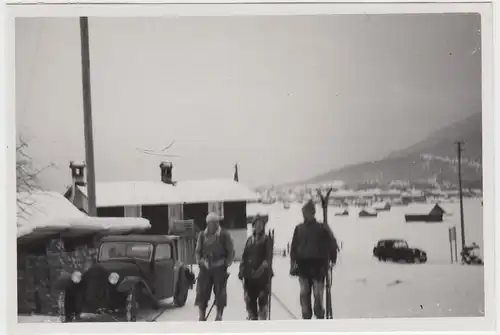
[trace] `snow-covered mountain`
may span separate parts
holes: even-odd
[[[456,141],[464,141],[464,146],[462,166],[464,186],[477,188],[481,187],[482,173],[482,123],[481,113],[476,113],[466,119],[441,129],[422,141],[403,150],[392,153],[382,160],[351,165],[340,169],[330,171],[307,180],[306,183],[316,183],[331,180],[342,180],[348,184],[357,184],[368,181],[374,181],[381,184],[387,184],[394,180],[423,181],[435,181],[439,183],[457,183],[457,154]]]

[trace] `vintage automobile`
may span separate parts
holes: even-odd
[[[179,236],[151,235],[124,235],[122,236],[106,236],[101,241],[98,254],[97,263],[84,273],[76,272],[62,275],[58,282],[58,287],[61,291],[59,298],[59,314],[62,322],[70,322],[78,319],[81,313],[107,314],[123,316],[126,321],[131,322],[136,321],[138,311],[142,307],[148,306],[157,309],[161,306],[158,301],[172,297],[176,306],[182,306],[186,303],[188,292],[193,286],[195,282],[195,277],[190,268],[179,260]]]
[[[377,258],[380,261],[387,261],[413,263],[423,263],[427,262],[427,254],[423,250],[416,248],[409,248],[407,241],[400,239],[385,239],[379,241],[373,250],[373,256]]]

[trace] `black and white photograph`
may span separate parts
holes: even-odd
[[[495,223],[485,212],[495,206],[483,190],[493,183],[492,171],[486,176],[483,153],[494,141],[484,136],[485,110],[483,43],[484,18],[476,12],[316,15],[164,16],[147,17],[63,16],[17,17],[15,21],[15,115],[17,279],[17,323],[181,322],[215,324],[238,320],[250,324],[269,321],[386,319],[485,318],[488,310],[485,269],[494,267],[493,240],[485,237]]]

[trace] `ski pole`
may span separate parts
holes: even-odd
[[[205,321],[207,320],[210,315],[212,310],[215,305],[216,301],[216,297],[215,296],[212,304],[206,316],[205,317]],[[229,273],[226,273],[225,282],[224,281],[224,286],[227,285],[227,281],[230,275]]]
[[[215,305],[216,300],[214,298],[214,300],[206,316],[205,317],[205,321],[207,321],[207,320],[210,315],[212,310]]]
[[[270,275],[269,279],[269,283],[268,302],[268,320],[271,320],[271,312],[272,292],[272,278]],[[269,232],[269,236],[271,240],[272,249],[273,251],[273,256],[272,256],[274,259],[274,229]],[[272,261],[271,259],[270,269],[271,267],[271,273],[272,271]]]

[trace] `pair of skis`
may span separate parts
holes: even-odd
[[[325,281],[326,304],[325,319],[333,319],[332,306],[331,288],[332,284],[333,266],[333,260],[329,260],[329,269],[326,276]],[[330,228],[327,220],[328,214],[328,210],[329,198],[333,188],[330,188],[324,197],[320,189],[317,190],[320,198],[323,212],[323,223],[328,231],[333,235],[333,233]]]

